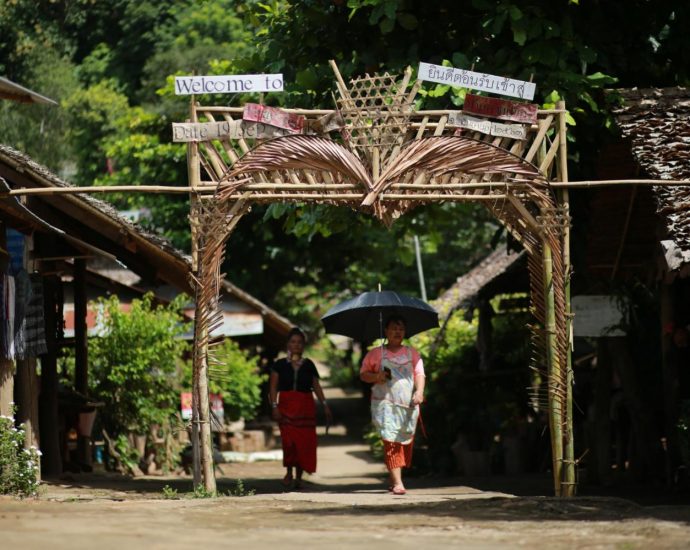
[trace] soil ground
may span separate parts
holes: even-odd
[[[311,475],[302,491],[286,491],[280,484],[284,471],[279,462],[221,464],[217,473],[220,492],[237,491],[238,478],[250,496],[226,496],[212,499],[190,498],[191,478],[151,476],[132,479],[105,473],[72,475],[44,483],[39,499],[18,500],[0,496],[0,548],[19,549],[202,548],[361,548],[586,548],[643,549],[690,548],[690,505],[642,505],[626,499],[593,496],[562,500],[546,496],[551,492],[548,476],[510,478],[505,476],[481,479],[407,478],[408,495],[394,497],[386,491],[384,467],[371,457],[360,436],[363,423],[361,398],[330,387],[326,392],[337,419],[347,419],[320,437],[318,474]],[[182,498],[165,498],[163,488],[176,489]]]

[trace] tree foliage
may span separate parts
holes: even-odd
[[[170,123],[186,119],[189,99],[172,94],[172,75],[284,72],[286,92],[265,95],[266,104],[332,108],[333,75],[327,61],[335,58],[346,81],[353,76],[385,70],[395,73],[424,61],[536,81],[538,102],[547,107],[564,98],[571,113],[571,177],[591,177],[596,153],[610,134],[609,102],[601,90],[611,86],[663,86],[688,84],[690,64],[684,38],[690,15],[690,5],[669,0],[616,2],[477,0],[463,2],[396,0],[241,0],[75,0],[14,0],[0,6],[0,70],[44,91],[53,91],[64,106],[27,117],[12,106],[12,118],[2,111],[9,142],[34,154],[52,168],[65,172],[76,166],[73,180],[81,184],[151,184],[186,185],[185,147],[171,142]],[[310,205],[275,205],[255,208],[235,230],[224,269],[232,280],[264,300],[306,293],[322,304],[347,288],[353,292],[382,286],[417,293],[418,284],[413,263],[413,236],[420,236],[428,292],[432,297],[483,256],[498,228],[481,207],[444,205],[421,208],[397,221],[391,230],[346,210]],[[118,208],[145,209],[144,224],[167,235],[177,246],[190,250],[186,196],[112,196]],[[465,90],[425,83],[419,95],[418,108],[456,108],[463,103]],[[258,101],[258,96],[203,96],[204,103]],[[308,303],[298,316],[319,310]],[[59,139],[42,140],[46,128]]]

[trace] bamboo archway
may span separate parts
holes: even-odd
[[[526,140],[475,133],[456,135],[457,129],[448,124],[449,111],[415,111],[412,104],[421,82],[410,85],[410,69],[400,78],[387,73],[354,79],[347,87],[333,62],[339,96],[337,110],[284,110],[305,117],[310,134],[295,134],[264,140],[226,138],[189,143],[188,163],[192,200],[193,275],[196,292],[194,356],[194,436],[201,468],[195,471],[195,484],[202,478],[207,491],[215,491],[208,412],[207,375],[215,366],[213,330],[223,321],[219,308],[220,272],[225,256],[225,242],[253,203],[308,202],[345,206],[375,217],[388,225],[418,205],[433,202],[481,202],[528,251],[530,280],[534,367],[544,378],[549,412],[555,494],[568,497],[575,493],[575,462],[573,457],[569,287],[569,222],[567,190],[557,196],[548,183],[554,177],[567,182],[565,105],[561,102],[556,109],[538,111],[537,123],[529,128]],[[190,122],[234,122],[242,108],[202,106],[192,102]],[[327,129],[339,127],[341,140],[332,139]]]

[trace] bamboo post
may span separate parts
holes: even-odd
[[[577,485],[575,467],[573,417],[573,393],[574,375],[572,365],[573,337],[571,302],[571,270],[570,247],[570,226],[569,221],[563,228],[563,268],[565,276],[565,289],[566,329],[569,342],[566,359],[566,406],[564,423],[564,480],[562,496],[570,497],[576,495]],[[567,133],[565,101],[558,101],[557,108],[561,111],[558,115],[559,123],[559,152],[558,165],[559,181],[568,182],[567,149],[566,131]],[[567,188],[559,189],[560,199],[568,220],[570,215],[569,204],[569,192]]]
[[[199,432],[199,411],[198,376],[196,360],[194,360],[192,378],[192,411],[191,440],[193,460],[193,484],[195,488],[201,484]],[[190,142],[187,147],[188,178],[191,192],[200,180],[199,165],[199,154],[198,143]],[[197,274],[198,268],[198,228],[193,216],[194,194],[190,192],[190,224],[192,252],[192,273]],[[190,98],[190,119],[193,123],[197,121],[194,96]],[[196,356],[196,349],[199,342],[194,338],[194,356]]]
[[[551,246],[545,238],[543,242],[543,271],[545,314],[545,322],[548,374],[548,387],[549,421],[551,440],[553,472],[555,496],[562,496],[561,492],[563,449],[562,410],[562,402],[557,390],[557,386],[561,376],[561,366],[558,356],[556,332],[555,307],[555,294],[553,284],[553,263]]]
[[[190,193],[190,221],[192,237],[192,270],[195,276],[195,311],[193,365],[193,399],[192,442],[194,466],[194,487],[198,487],[202,481],[206,492],[215,494],[216,486],[214,474],[210,422],[207,369],[207,340],[204,336],[207,330],[202,313],[199,309],[200,303],[199,297],[201,289],[198,283],[203,268],[199,256],[199,241],[201,237],[198,216],[199,199],[197,193]],[[190,143],[188,147],[188,173],[190,187],[194,190],[200,186],[200,160],[198,143]],[[190,116],[191,122],[197,122],[198,118],[194,96],[191,97]]]

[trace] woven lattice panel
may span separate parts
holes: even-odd
[[[391,153],[395,147],[402,144],[408,129],[408,123],[411,110],[411,99],[406,91],[406,78],[399,82],[397,75],[391,75],[386,72],[382,75],[367,76],[351,80],[350,87],[337,102],[346,123],[350,146],[356,150],[362,158],[366,159],[370,164],[373,160],[374,150],[378,152],[382,163]]]

